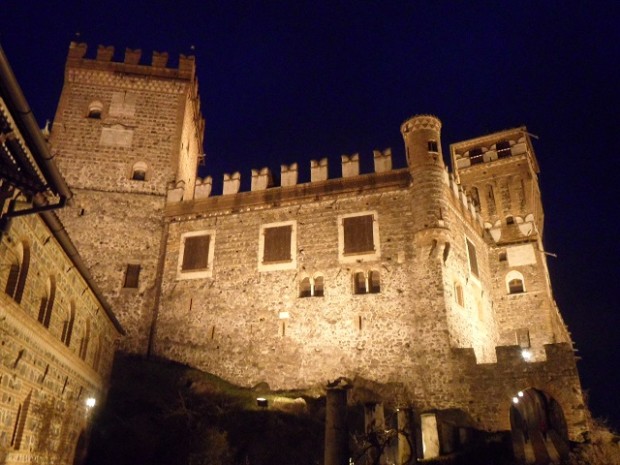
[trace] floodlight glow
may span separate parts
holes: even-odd
[[[92,397],[90,397],[86,399],[86,406],[90,408],[94,407],[96,404],[96,399]]]
[[[514,404],[518,404],[519,400],[519,398],[518,397],[514,397],[513,396],[512,401]]]
[[[525,349],[523,349],[521,353],[524,360],[526,361],[530,361],[532,358],[532,354],[529,350]]]

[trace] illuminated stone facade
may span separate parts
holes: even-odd
[[[391,151],[374,152],[375,172],[359,175],[359,155],[342,156],[342,177],[329,177],[327,160],[311,162],[311,182],[297,184],[297,165],[282,166],[280,186],[273,186],[269,169],[252,170],[252,191],[240,193],[240,173],[225,175],[222,194],[211,195],[211,178],[196,179],[203,130],[192,60],[182,57],[179,70],[165,68],[136,64],[134,51],[127,51],[124,63],[111,62],[111,50],[100,47],[97,59],[84,59],[85,45],[72,44],[66,70],[66,80],[52,134],[52,145],[77,200],[63,218],[129,334],[124,348],[138,353],[149,349],[155,354],[189,364],[246,387],[265,382],[273,389],[310,388],[344,375],[354,381],[353,398],[410,406],[417,412],[455,409],[464,413],[467,425],[486,430],[509,430],[511,398],[530,386],[550,394],[563,407],[570,437],[578,440],[588,427],[570,338],[553,299],[542,241],[543,215],[537,181],[538,165],[526,128],[522,127],[451,145],[453,173],[444,166],[439,119],[426,115],[412,117],[401,126],[407,155],[407,169],[392,169]],[[140,265],[139,283],[128,290],[126,275],[131,264]],[[100,113],[88,116],[93,102]]]
[[[42,135],[17,84],[3,52],[0,47],[0,145],[2,172],[0,179],[0,300],[0,463],[8,465],[31,463],[79,463],[86,450],[91,409],[104,400],[117,342],[121,335],[122,329],[96,287],[53,210],[61,208],[70,193],[52,162]]]

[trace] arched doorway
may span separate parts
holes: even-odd
[[[529,465],[539,465],[558,464],[567,459],[569,454],[567,427],[562,410],[558,402],[545,392],[533,388],[529,388],[515,393],[510,411],[511,432],[514,454],[519,463]]]

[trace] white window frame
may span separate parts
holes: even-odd
[[[257,265],[258,271],[263,272],[286,270],[293,270],[297,268],[297,223],[294,219],[290,221],[276,222],[261,225],[259,229],[259,241]],[[264,232],[266,229],[283,226],[291,226],[291,237],[290,252],[291,260],[275,263],[263,263],[265,240]]]
[[[189,279],[193,279],[208,278],[212,277],[213,273],[214,246],[215,240],[215,230],[202,230],[198,231],[194,231],[181,234],[179,254],[177,266],[177,273],[176,280]],[[183,260],[185,249],[185,239],[189,237],[195,237],[198,236],[209,236],[209,250],[207,260],[207,268],[205,269],[193,271],[182,271]]]
[[[378,220],[379,222],[378,212],[374,210],[372,210],[339,215],[337,219],[338,223],[338,247],[339,263],[356,263],[373,261],[378,260],[381,256],[381,252]],[[347,218],[363,216],[367,216],[368,215],[373,215],[373,238],[374,252],[369,252],[354,254],[344,254],[344,219]]]

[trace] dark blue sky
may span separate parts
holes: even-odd
[[[535,141],[546,217],[545,246],[558,257],[549,259],[555,296],[581,356],[579,367],[595,416],[607,416],[620,428],[620,345],[619,341],[620,307],[614,290],[620,281],[618,243],[619,194],[618,181],[620,84],[620,1],[449,2],[445,1],[265,2],[140,0],[39,2],[32,0],[4,0],[0,20],[0,39],[33,110],[41,123],[54,117],[68,45],[78,31],[93,55],[98,44],[115,45],[120,61],[125,47],[143,49],[145,63],[153,50],[168,51],[175,62],[179,52],[196,54],[206,132],[207,173],[214,175],[214,193],[220,193],[222,172],[240,171],[247,186],[250,169],[269,166],[277,176],[280,163],[300,162],[302,182],[309,177],[309,159],[329,156],[332,176],[339,176],[339,155],[359,151],[368,172],[373,148],[392,147],[397,167],[405,165],[399,124],[414,113],[435,113],[443,122],[443,147],[446,154],[450,143],[523,124],[541,139]]]

